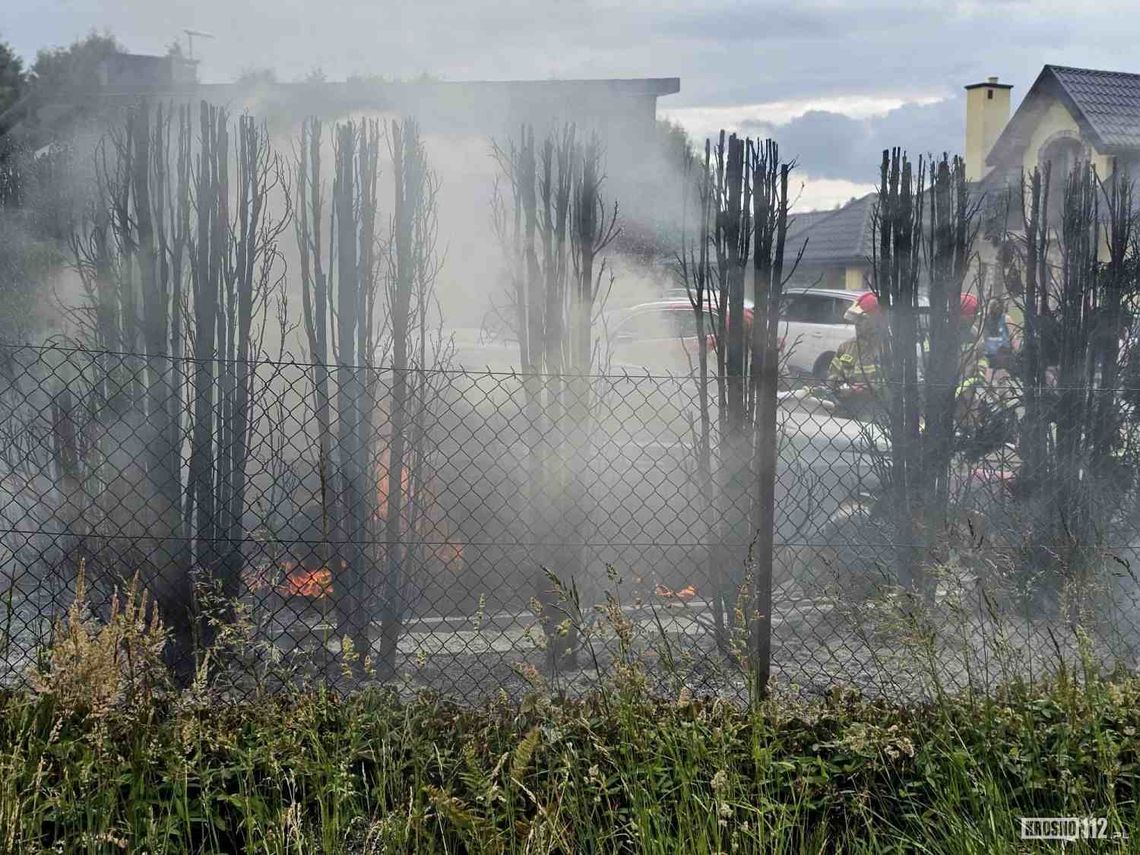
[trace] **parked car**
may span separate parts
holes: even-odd
[[[784,292],[781,308],[781,331],[785,344],[786,366],[792,373],[812,376],[819,379],[825,378],[834,355],[840,345],[854,336],[854,325],[845,319],[845,314],[865,291],[803,287],[787,287]]]
[[[696,364],[696,325],[692,307],[685,290],[672,289],[660,300],[641,304],[611,315],[609,326],[612,366],[618,369],[633,369],[656,372],[688,373]],[[785,369],[794,376],[824,379],[838,347],[855,335],[854,325],[846,319],[846,312],[866,291],[822,288],[809,286],[791,286],[784,289],[781,311],[781,335]],[[752,300],[745,300],[746,321],[750,325],[753,311]],[[927,311],[925,299],[920,299],[920,325]]]
[[[668,292],[663,299],[638,305],[625,310],[612,319],[610,333],[612,367],[687,373],[695,365],[698,340],[693,309],[687,295],[682,292]],[[844,314],[864,291],[794,287],[785,289],[781,312],[781,334],[785,343],[787,368],[794,374],[824,377],[838,346],[855,335],[853,325],[844,320]],[[751,322],[752,302],[745,301],[746,321]]]
[[[653,373],[687,374],[696,367],[700,346],[709,347],[707,336],[704,342],[698,337],[695,314],[687,296],[681,295],[638,305],[614,313],[607,318],[608,356],[611,370],[619,371],[626,370]],[[746,312],[750,320],[751,308],[746,306]]]

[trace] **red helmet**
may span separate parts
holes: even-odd
[[[881,308],[877,297],[873,292],[867,291],[858,297],[845,314],[851,320],[860,315],[876,316],[880,314]]]
[[[972,319],[976,316],[978,309],[978,300],[976,296],[972,294],[966,293],[961,296],[960,309],[960,318],[965,319]]]

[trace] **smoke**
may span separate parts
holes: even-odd
[[[88,214],[99,191],[97,176],[104,137],[118,119],[113,115],[81,122],[69,132],[34,150],[19,136],[2,165],[9,178],[10,194],[0,201],[0,342],[32,342],[69,332],[75,309],[83,304],[84,296],[81,281],[74,271],[70,240],[82,219]]]
[[[523,123],[533,124],[539,136],[563,122],[577,122],[580,137],[599,131],[605,141],[606,176],[601,191],[608,210],[616,204],[623,237],[606,253],[613,282],[605,281],[606,308],[617,308],[652,299],[673,284],[670,261],[679,226],[682,177],[674,140],[651,124],[649,138],[627,131],[622,122],[609,128],[574,103],[561,110],[529,101],[530,95],[512,97],[497,93],[458,96],[427,94],[425,108],[412,97],[410,104],[421,125],[428,162],[437,182],[438,252],[442,263],[435,285],[439,327],[468,343],[477,329],[493,331],[509,296],[503,248],[492,229],[492,206],[497,187],[504,179],[493,155],[493,143],[507,145]],[[248,90],[223,89],[232,112],[247,111],[268,123],[272,145],[289,170],[294,166],[302,116],[322,103],[320,85],[283,88],[261,85]],[[297,241],[288,238],[279,242],[284,262],[284,295],[293,321],[298,319],[301,302]],[[377,118],[386,123],[403,118],[400,111],[356,108],[341,116],[329,115],[325,122],[322,172],[327,183],[332,175],[331,127],[341,118]],[[385,146],[380,169],[380,237],[384,240],[391,211],[391,167]],[[283,341],[286,352],[299,353],[305,346],[299,330]],[[271,328],[268,350],[275,350],[280,343]],[[289,201],[281,195],[275,201],[281,215]],[[483,105],[500,119],[483,119]]]
[[[860,95],[803,99],[710,108],[673,108],[664,105],[662,113],[681,124],[696,140],[717,134],[721,127],[743,134],[775,139],[787,155],[796,158],[794,208],[800,211],[833,208],[873,190],[883,149],[899,145],[914,155],[960,152],[964,142],[964,98],[927,93],[913,93],[901,95]]]
[[[492,137],[506,143],[522,121],[537,123],[539,138],[556,118],[544,104],[504,111],[503,120],[478,129],[478,104],[459,104],[455,116],[440,108],[423,115],[427,156],[438,182],[439,249],[443,259],[436,287],[441,329],[457,338],[463,363],[472,368],[517,366],[516,350],[502,343],[489,346],[471,332],[484,325],[495,301],[505,299],[504,254],[491,227],[491,207],[496,181],[503,178],[490,150]],[[682,383],[659,387],[614,378],[604,396],[607,456],[587,461],[598,471],[581,468],[582,490],[596,489],[602,496],[598,540],[606,543],[668,540],[670,523],[703,538],[685,470],[691,389]],[[602,190],[608,204],[617,202],[629,241],[609,258],[615,284],[608,294],[608,308],[614,310],[652,299],[674,284],[667,247],[678,225],[680,186],[679,164],[655,137],[643,133],[650,125],[624,128],[608,135],[608,179]],[[518,424],[506,423],[495,402],[521,395],[520,381],[484,377],[471,389],[465,377],[452,392],[451,454],[441,455],[454,470],[444,481],[462,490],[470,473],[487,474],[504,459],[518,469],[524,445]],[[848,145],[850,162],[832,161],[831,181],[850,180],[863,163],[873,166],[872,151],[916,114],[947,117],[958,101],[890,110],[885,116],[857,120],[827,112],[808,112],[770,130],[783,137],[786,154],[797,155],[797,140],[821,162],[829,150]],[[245,108],[266,122],[273,145],[287,171],[296,155],[300,110],[282,100],[288,90],[264,85],[231,100],[235,113]],[[145,456],[140,423],[124,423],[124,436],[113,438],[125,490],[144,506],[151,498],[138,489],[147,479],[131,465]],[[295,321],[300,307],[299,253],[291,232],[279,240],[284,295]],[[332,177],[331,125],[340,116],[397,118],[399,111],[353,109],[331,116],[325,126],[324,173],[326,184]],[[74,276],[61,263],[46,283],[72,308],[83,300]],[[392,169],[381,155],[379,236],[387,235],[386,221],[392,214]],[[75,171],[61,185],[66,196],[79,198],[92,187],[91,172]],[[98,147],[88,138],[75,141],[76,161],[92,163]],[[516,503],[528,474],[510,471],[502,479]],[[606,547],[588,558],[589,572],[598,578],[614,550]],[[300,91],[307,109],[316,107],[329,88],[316,84]],[[268,340],[269,351],[281,346],[301,356],[305,350],[297,332],[285,340]],[[494,541],[483,522],[458,521],[474,527],[464,533],[473,540]],[[274,199],[270,220],[285,216],[290,202],[282,191]],[[668,558],[679,567],[695,558],[678,547]],[[554,473],[579,472],[567,451]],[[641,471],[662,475],[667,487],[660,493]],[[566,482],[553,479],[538,486],[553,496]],[[26,238],[26,225],[23,231],[6,245],[20,248]],[[481,558],[489,569],[496,559],[491,548]],[[472,496],[457,494],[450,497],[457,507]],[[519,598],[518,586],[504,585],[510,595]],[[531,556],[513,557],[522,568]],[[642,556],[651,571],[663,571]],[[584,122],[581,134],[593,130]],[[478,420],[479,435],[470,430]],[[647,237],[648,249],[637,239]]]

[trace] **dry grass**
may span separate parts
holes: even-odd
[[[166,636],[161,618],[145,590],[141,589],[137,574],[125,591],[114,593],[106,621],[96,620],[87,597],[84,570],[81,563],[74,600],[62,618],[55,625],[51,643],[29,675],[29,685],[34,694],[51,700],[59,711],[74,711],[97,717],[104,716],[115,710],[149,701],[156,690],[167,688],[170,684],[163,658]]]

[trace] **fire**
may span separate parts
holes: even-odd
[[[673,599],[685,602],[693,599],[698,593],[696,588],[691,584],[675,591],[659,583],[655,587],[655,594],[666,599]]]
[[[243,578],[248,591],[257,594],[274,591],[286,596],[297,596],[309,598],[322,598],[331,595],[333,591],[331,570],[326,566],[311,568],[294,561],[280,561],[261,564],[243,571]]]
[[[319,599],[331,596],[334,592],[333,570],[328,564],[313,568],[294,561],[261,564],[243,571],[243,579],[248,592],[256,594],[273,590],[285,596]],[[455,572],[462,570],[464,555],[463,544],[452,541],[446,541],[426,548],[426,556],[430,564]],[[339,566],[343,569],[348,565],[342,559]]]
[[[436,532],[442,532],[447,537],[450,527],[445,519],[439,516],[441,510],[436,502],[436,488],[440,487],[436,475],[426,466],[422,468],[423,475],[413,480],[413,468],[405,464],[399,473],[402,534],[411,541],[430,542]],[[387,518],[389,496],[395,474],[390,472],[389,453],[385,448],[379,455],[376,471],[376,506],[373,519],[383,523]],[[428,562],[455,572],[462,569],[464,556],[462,544],[445,538],[445,542],[425,547],[423,553]]]
[[[458,573],[464,566],[464,545],[449,538],[452,527],[435,499],[434,487],[438,487],[438,479],[429,472],[426,478],[412,478],[413,467],[404,465],[399,477],[401,488],[401,525],[398,535],[407,550],[414,548],[417,559],[426,565],[422,570],[428,574],[442,570]],[[334,574],[347,567],[345,560],[327,562],[315,567],[316,561],[305,563],[277,559],[243,571],[247,588],[252,593],[272,590],[284,596],[322,599],[334,595]],[[388,453],[386,449],[381,453],[376,470],[376,504],[373,517],[377,537],[383,537],[391,481],[388,469]],[[368,552],[365,562],[379,571],[383,566],[384,552],[382,547]],[[436,540],[440,533],[444,536],[442,542]]]
[[[302,566],[291,570],[286,570],[285,582],[281,589],[285,594],[310,598],[322,598],[332,593],[332,574],[330,569],[324,566],[314,569],[310,569]]]
[[[377,468],[377,502],[375,517],[380,520],[386,519],[390,487],[389,461],[388,450],[386,449],[381,452]],[[407,504],[412,498],[411,469],[407,465],[401,468],[400,481],[404,510],[407,514]]]

